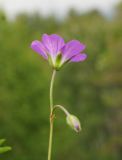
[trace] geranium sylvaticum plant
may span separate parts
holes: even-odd
[[[50,34],[52,35],[44,34],[42,36],[42,40],[34,40],[31,44],[31,48],[40,55],[46,60],[48,61],[52,68],[52,76],[50,84],[50,92],[49,96],[50,102],[50,130],[49,139],[48,156],[48,160],[51,160],[52,144],[53,132],[54,114],[55,110],[58,108],[62,110],[65,113],[66,117],[66,121],[67,123],[74,131],[79,132],[81,131],[81,127],[80,122],[78,118],[72,114],[70,114],[64,106],[60,105],[54,105],[53,98],[53,89],[55,76],[57,71],[59,71],[66,63],[75,62],[80,62],[84,61],[87,57],[88,56],[84,53],[85,45],[80,42],[81,41],[76,40],[72,40],[66,43],[65,43],[63,38],[56,34]]]

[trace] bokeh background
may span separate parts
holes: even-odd
[[[82,12],[82,9],[73,9],[73,6],[66,14],[66,10],[62,5],[62,10],[58,14],[58,9],[52,12],[53,8],[47,15],[38,11],[28,12],[24,9],[21,13],[15,14],[14,12],[17,7],[13,2],[8,1],[8,6],[13,7],[10,10],[1,3],[6,1],[1,1],[0,14],[0,138],[6,138],[8,145],[12,146],[12,151],[0,156],[1,160],[47,160],[47,154],[49,127],[49,103],[48,96],[50,79],[52,71],[47,62],[42,59],[39,55],[33,52],[30,48],[30,43],[35,39],[40,39],[43,33],[55,33],[61,35],[67,41],[71,39],[77,39],[86,44],[86,53],[88,54],[88,58],[84,63],[71,64],[67,65],[60,71],[57,74],[55,86],[55,104],[61,104],[67,107],[70,112],[78,116],[81,122],[82,128],[82,132],[78,135],[70,129],[66,124],[64,114],[59,111],[57,113],[54,132],[53,155],[53,160],[75,160],[122,160],[122,73],[122,3],[120,2],[113,6],[112,10],[107,9],[102,12],[96,7],[92,9],[87,9],[87,12]],[[79,3],[81,8],[85,6],[82,0]],[[25,1],[18,1],[18,7]],[[50,1],[48,0],[47,7],[52,6]],[[40,6],[44,4],[40,1]],[[60,2],[59,6],[65,1]],[[29,11],[32,11],[31,6]]]

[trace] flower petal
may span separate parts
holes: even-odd
[[[59,36],[55,34],[50,35],[44,34],[42,37],[42,41],[48,52],[48,54],[50,54],[53,59],[55,59],[57,55],[60,51],[61,49],[64,45],[65,44],[63,38],[62,38]]]
[[[64,62],[71,59],[71,57],[72,57],[78,54],[85,49],[85,45],[81,43],[79,42],[81,41],[75,40],[71,40],[73,41],[69,41],[62,49],[63,59],[62,61]]]
[[[31,48],[36,52],[40,54],[43,58],[48,59],[48,57],[46,53],[46,50],[44,46],[40,41],[36,40],[31,43]]]
[[[79,54],[71,58],[70,62],[77,62],[84,61],[87,57],[88,56],[84,53],[80,54]]]

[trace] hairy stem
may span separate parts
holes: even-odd
[[[53,114],[53,91],[54,81],[56,73],[56,70],[53,70],[51,81],[50,86],[50,127],[49,140],[48,155],[48,160],[51,160],[52,146],[53,132],[53,117],[54,119]]]

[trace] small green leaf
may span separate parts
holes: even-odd
[[[3,147],[0,147],[0,154],[3,153],[4,153],[11,150],[11,147],[7,146]]]
[[[1,145],[7,140],[4,139],[0,139],[0,145]]]

